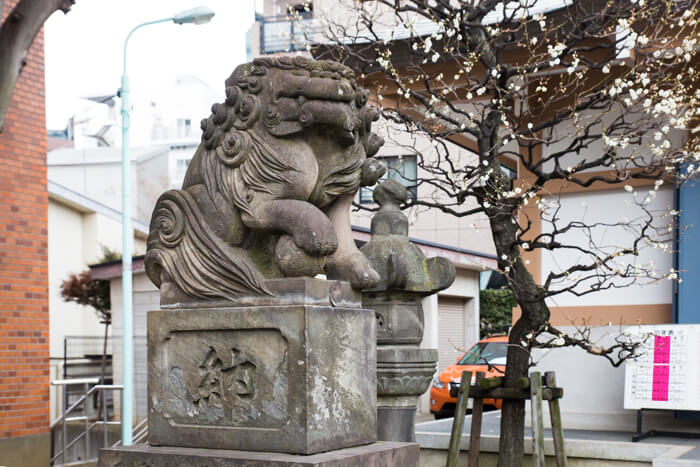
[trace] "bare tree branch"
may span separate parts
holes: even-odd
[[[67,14],[75,0],[20,0],[4,21],[0,27],[0,80],[0,132],[2,131],[5,115],[9,106],[16,82],[22,70],[25,65],[30,46],[46,20],[53,12],[60,10]]]

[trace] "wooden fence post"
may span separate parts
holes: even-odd
[[[564,443],[563,429],[559,404],[559,400],[554,398],[549,401],[549,407],[555,456],[557,467],[567,467],[567,460],[565,452]],[[555,374],[553,371],[545,372],[545,382],[548,387],[552,388],[556,387],[556,381]]]
[[[473,403],[470,437],[470,445],[468,455],[468,467],[478,467],[479,463],[480,445],[480,437],[482,425],[483,403],[483,398],[474,398]],[[485,372],[476,372],[475,384],[478,388],[485,377]]]
[[[542,407],[542,379],[539,372],[532,372],[530,376],[530,391],[532,424],[533,452],[532,456],[533,460],[533,467],[545,467],[544,440],[544,433]]]
[[[451,434],[446,467],[456,467],[460,444],[462,431],[468,403],[472,375],[470,371],[463,371],[461,377],[457,403],[455,411]]]

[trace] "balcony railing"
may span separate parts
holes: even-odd
[[[266,53],[286,52],[305,49],[307,39],[312,35],[312,25],[313,17],[311,13],[300,14],[298,19],[293,20],[286,16],[272,17],[268,17],[262,18],[261,33],[261,52]]]

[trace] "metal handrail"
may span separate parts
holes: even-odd
[[[132,432],[137,434],[134,438],[134,444],[138,444],[137,438],[145,431],[147,436],[148,428],[148,419],[146,418],[140,422],[133,428]],[[112,447],[119,447],[122,443],[121,439],[114,443]]]
[[[112,385],[96,384],[91,387],[89,385],[99,381],[99,378],[83,378],[71,380],[54,380],[51,384],[57,386],[65,386],[82,384],[85,388],[85,393],[74,403],[66,409],[64,408],[63,414],[50,425],[52,430],[58,423],[62,423],[62,449],[53,456],[50,460],[51,464],[61,455],[65,464],[66,450],[82,438],[85,437],[85,460],[89,460],[90,442],[89,432],[97,423],[90,424],[87,405],[88,398],[94,393],[99,391],[102,397],[103,417],[102,421],[103,425],[104,447],[108,445],[107,427],[109,423],[107,419],[107,412],[105,402],[105,394],[106,390],[114,390],[123,391],[123,385]],[[67,441],[67,423],[68,419],[67,415],[83,403],[85,415],[81,417],[75,417],[70,420],[79,420],[84,419],[85,423],[85,430],[77,436],[69,444]]]

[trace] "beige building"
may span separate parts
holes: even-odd
[[[60,294],[61,283],[71,274],[80,273],[103,256],[103,247],[115,251],[121,251],[122,241],[121,213],[116,210],[52,181],[48,181],[49,204],[48,219],[49,293],[51,380],[62,379],[66,376],[80,376],[70,373],[70,368],[78,372],[84,371],[92,365],[88,356],[93,357],[93,364],[99,366],[99,362],[95,360],[102,352],[101,337],[104,333],[104,328],[93,309],[63,300]],[[147,226],[141,222],[133,220],[135,251],[144,251]],[[51,421],[60,415],[61,406],[56,398],[62,396],[53,388],[51,394]],[[71,357],[68,367],[64,367],[64,357]]]
[[[697,201],[699,191],[697,182],[678,189],[671,184],[655,187],[654,180],[633,179],[628,182],[633,192],[643,195],[652,190],[656,193],[647,208],[657,212],[680,211],[680,223],[691,227],[673,247],[675,254],[644,246],[637,257],[619,259],[624,264],[654,264],[658,271],[679,270],[683,283],[665,280],[609,289],[581,296],[563,294],[548,300],[552,324],[568,332],[574,332],[571,323],[591,325],[596,342],[601,342],[628,324],[698,323],[697,292],[700,275],[697,271],[698,248],[693,229],[698,226]],[[614,368],[601,358],[587,355],[577,348],[536,355],[539,371],[557,370],[558,381],[572,397],[565,398],[563,407],[565,426],[573,428],[626,430],[634,427],[634,413],[622,407],[624,368]],[[271,53],[301,53],[295,40],[309,31],[312,39],[322,42],[323,38],[314,31],[313,17],[330,17],[352,29],[359,23],[335,0],[315,0],[311,11],[306,11],[306,1],[265,0],[262,14],[251,32],[252,55]],[[545,186],[543,201],[559,205],[559,225],[579,221],[588,223],[614,224],[624,217],[633,219],[642,213],[628,202],[633,193],[619,184],[594,183],[586,188],[556,181]],[[458,265],[458,279],[455,285],[426,304],[426,331],[424,346],[440,348],[440,368],[454,358],[454,345],[448,347],[446,342],[472,342],[469,323],[478,318],[478,302],[469,294],[471,269]],[[410,212],[412,238],[492,255],[494,250],[488,225],[483,218],[467,217],[459,220],[436,211]],[[416,174],[412,148],[420,153],[431,144],[427,141],[412,141],[410,136],[386,125],[383,135],[387,142],[378,155],[386,160],[388,166],[409,179]],[[523,256],[537,283],[543,283],[551,271],[560,271],[582,260],[575,252],[553,253],[538,249]],[[627,245],[631,234],[622,228],[599,227],[593,232],[594,240],[607,247]],[[507,167],[515,186],[526,186],[536,179],[516,161],[504,158],[500,162]],[[476,142],[460,134],[452,139],[451,153],[460,153],[465,157],[475,157]],[[374,32],[388,42],[408,37],[408,32],[377,21],[373,26]],[[528,213],[532,238],[552,227],[534,206]],[[459,63],[426,63],[427,71],[453,76],[459,68]],[[537,2],[530,14],[545,13],[562,7],[563,1],[543,0]],[[436,24],[421,18],[412,26],[418,35],[427,36],[436,31]],[[595,144],[575,156],[577,160],[561,161],[564,167],[602,152],[604,148]],[[382,95],[385,107],[399,101],[399,96],[390,89]],[[353,224],[367,227],[369,214],[353,213]],[[586,245],[589,240],[584,233],[574,233],[566,241]],[[534,155],[541,161],[561,148],[553,145]],[[301,20],[292,25],[285,16],[289,7],[296,11]],[[401,49],[397,48],[392,63],[401,74]],[[564,123],[555,131],[564,135],[576,133]],[[610,382],[603,389],[591,385],[591,380]],[[415,193],[419,198],[433,194],[418,187]],[[361,204],[371,199],[366,190],[357,201]],[[470,101],[452,102],[458,106],[470,106]],[[605,172],[591,172],[582,176],[594,177]],[[687,134],[676,134],[673,138],[687,138]],[[567,145],[566,138],[558,144]]]

